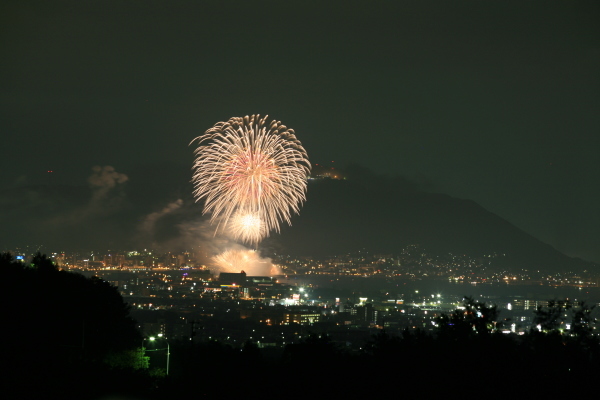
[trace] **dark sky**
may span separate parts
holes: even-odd
[[[3,231],[18,231],[27,221],[29,201],[39,215],[64,215],[70,204],[66,199],[60,207],[35,205],[49,197],[33,187],[54,185],[56,199],[75,186],[92,192],[86,204],[70,216],[74,228],[113,186],[129,185],[131,194],[122,216],[161,210],[180,197],[191,174],[192,150],[187,143],[217,122],[253,113],[268,114],[295,129],[313,163],[360,164],[378,173],[402,175],[426,184],[426,189],[472,200],[569,255],[600,262],[600,156],[600,4],[596,1],[358,1],[55,1],[29,2],[8,0],[0,4],[0,130],[3,143],[1,161]],[[115,169],[92,171],[93,166],[111,166]],[[120,199],[112,197],[110,206],[118,209]]]

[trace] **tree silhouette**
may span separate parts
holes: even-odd
[[[584,302],[580,302],[582,303],[577,307],[572,308],[571,330],[574,336],[578,338],[586,338],[590,337],[593,333],[593,323],[595,323],[595,319],[592,315],[595,305],[590,306]]]
[[[49,273],[57,271],[57,268],[50,258],[48,258],[45,254],[43,255],[38,251],[33,257],[31,261],[31,266],[35,268],[39,271],[43,273]]]
[[[440,329],[439,331],[441,335],[447,335],[459,337],[467,337],[474,334],[485,335],[495,332],[499,329],[498,322],[499,311],[496,305],[488,306],[483,302],[476,301],[472,297],[466,296],[463,301],[463,305],[464,309],[456,309],[451,315],[443,314],[436,318],[436,323]]]
[[[27,380],[36,377],[36,388],[64,385],[69,376],[80,377],[68,384],[85,389],[85,383],[95,375],[99,377],[107,367],[104,362],[108,355],[135,349],[142,341],[129,314],[129,308],[115,287],[97,277],[87,278],[82,275],[59,270],[47,256],[37,253],[28,264],[14,261],[11,254],[0,254],[0,274],[12,290],[4,290],[0,292],[1,303],[12,305],[3,309],[3,325],[5,344],[13,350],[5,356],[5,364],[11,366],[9,381],[28,387]],[[89,374],[83,375],[86,370]]]
[[[533,321],[534,325],[539,325],[542,331],[547,333],[550,332],[557,331],[560,326],[565,320],[565,311],[570,309],[572,306],[569,301],[557,300],[549,300],[547,307],[539,306],[537,308],[534,312],[534,317]]]

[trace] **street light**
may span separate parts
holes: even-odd
[[[166,374],[169,375],[170,357],[170,346],[168,341],[165,337],[164,339],[167,344],[167,349],[166,347],[167,353],[167,360],[166,365],[167,363],[166,370]],[[151,341],[155,341],[157,337],[151,336],[148,339]],[[164,334],[160,333],[157,336],[162,339],[163,335]],[[155,349],[152,351],[164,350],[166,349]]]

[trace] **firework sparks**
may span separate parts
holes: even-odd
[[[300,204],[306,199],[307,178],[311,167],[305,150],[297,139],[293,130],[289,129],[279,121],[267,122],[267,116],[252,115],[241,118],[232,118],[226,122],[220,122],[192,141],[198,143],[195,153],[196,157],[193,168],[194,194],[197,200],[205,199],[204,213],[210,213],[212,224],[218,221],[217,230],[221,226],[235,238],[250,243],[256,244],[272,230],[279,230],[280,221],[284,221],[290,224],[291,212],[298,213]]]
[[[265,227],[259,215],[255,213],[247,213],[237,212],[231,219],[228,224],[228,231],[231,237],[236,240],[240,239],[248,242],[257,243],[266,235]]]

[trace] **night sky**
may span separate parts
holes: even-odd
[[[36,223],[46,235],[70,231],[65,240],[81,236],[84,230],[107,236],[127,225],[139,229],[188,201],[193,149],[187,144],[218,121],[250,114],[267,114],[294,129],[307,150],[312,163],[342,166],[356,163],[379,174],[400,175],[417,182],[424,189],[474,201],[564,253],[600,263],[600,22],[600,4],[596,1],[529,2],[517,1],[210,1],[3,1],[0,7],[0,128],[2,140],[0,210],[1,246],[26,241]],[[100,224],[110,216],[115,224]]]

